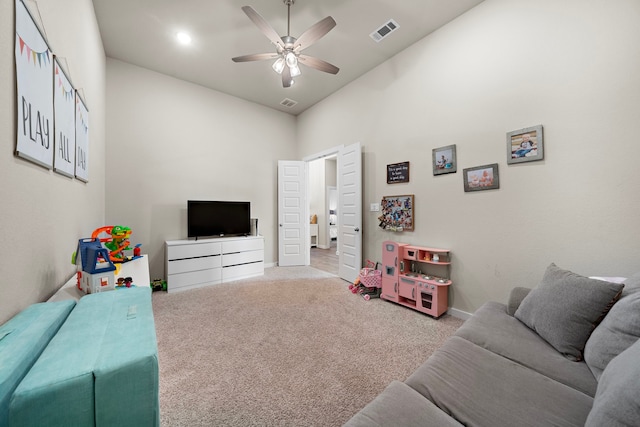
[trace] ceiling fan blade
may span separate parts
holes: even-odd
[[[339,68],[332,64],[320,59],[306,55],[301,54],[298,57],[300,63],[309,67],[325,72],[333,74],[337,74],[339,72]]]
[[[242,62],[255,61],[273,59],[278,57],[279,55],[276,53],[260,53],[258,54],[253,54],[241,56],[236,57],[232,58],[232,61],[237,62]]]
[[[264,18],[260,15],[250,6],[243,6],[242,9],[245,13],[254,23],[260,30],[271,42],[277,46],[283,47],[284,46],[280,36],[278,34],[267,22]]]
[[[329,32],[333,28],[337,25],[335,21],[330,15],[315,24],[305,31],[296,41],[294,46],[294,50],[299,51],[307,48]]]
[[[289,67],[285,66],[282,72],[282,83],[284,88],[287,88],[291,86],[292,79]]]

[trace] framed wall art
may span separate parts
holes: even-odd
[[[54,150],[53,55],[45,39],[25,5],[21,0],[17,0],[15,14],[15,57],[17,93],[17,130],[16,155],[49,169],[53,167]]]
[[[76,89],[75,94],[75,125],[76,147],[75,177],[84,182],[88,182],[89,170],[89,161],[88,157],[89,151],[89,112],[84,102]]]
[[[76,142],[75,115],[75,91],[68,77],[60,65],[57,57],[54,57],[54,127],[55,131],[54,140],[54,171],[71,178],[74,176]]]
[[[499,181],[498,164],[498,163],[463,169],[464,191],[467,192],[486,190],[499,188]]]
[[[437,148],[432,150],[432,154],[433,176],[438,175],[451,173],[455,173],[457,171],[456,144]]]
[[[409,162],[401,162],[403,163],[389,164],[387,166],[387,184],[404,183],[409,181]]]
[[[512,164],[540,160],[544,159],[543,132],[542,124],[535,126],[514,131],[507,133],[506,143],[507,145],[507,163]]]
[[[386,196],[382,198],[381,205],[381,214],[378,219],[380,220],[379,226],[385,230],[394,231],[414,231],[414,195],[401,195],[399,196]]]

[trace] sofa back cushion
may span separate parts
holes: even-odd
[[[626,281],[623,296],[613,307],[598,327],[594,331],[585,346],[584,355],[585,361],[598,381],[603,371],[611,360],[635,343],[640,337],[640,276],[635,276]]]
[[[558,267],[552,263],[547,269],[540,284],[536,287],[525,297],[515,313],[515,317],[535,331],[557,350],[571,360],[579,361],[583,359],[583,351],[587,340],[596,326],[606,314],[619,297],[624,285],[597,280],[588,278]]]
[[[41,354],[44,349],[66,319],[75,305],[75,300],[57,302],[32,304],[0,327],[0,426],[8,425],[9,402],[14,391]]]
[[[637,401],[640,394],[640,348],[640,339],[634,344],[612,360],[604,370],[600,379],[592,408],[584,427],[619,426],[636,426],[640,417],[640,406]]]

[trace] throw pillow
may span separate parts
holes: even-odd
[[[640,288],[631,288],[627,294],[627,284],[622,298],[615,304],[603,320],[592,333],[585,346],[584,355],[585,361],[598,381],[603,371],[611,360],[636,342],[640,337]]]
[[[537,333],[558,351],[571,360],[577,361],[582,360],[585,343],[594,329],[606,314],[619,297],[624,285],[591,279],[560,268],[552,263],[547,269],[540,284],[533,289],[524,299],[515,313],[515,317]]]
[[[611,361],[604,371],[598,384],[593,406],[586,420],[585,427],[618,426],[636,426],[640,417],[640,405],[638,405],[638,396],[640,396],[640,349],[640,339],[637,342]]]

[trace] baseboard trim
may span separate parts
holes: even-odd
[[[264,264],[264,268],[269,268],[278,266],[276,265],[278,264],[274,262],[272,263],[266,263]]]
[[[472,313],[470,313],[450,307],[448,310],[448,314],[452,316],[466,321],[467,320],[472,316]]]

